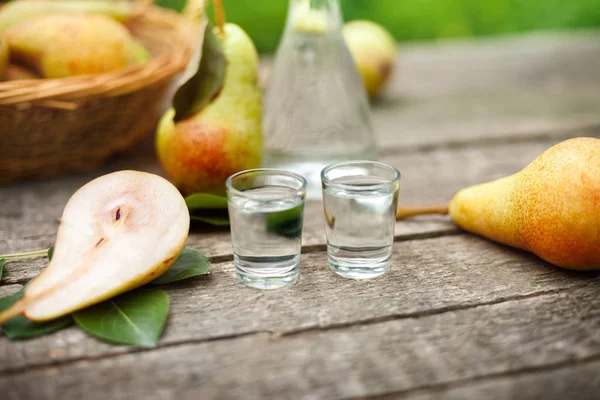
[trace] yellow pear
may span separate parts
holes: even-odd
[[[393,70],[397,52],[396,42],[393,36],[381,26],[373,22],[364,20],[350,21],[344,25],[343,32],[344,38],[359,72],[369,96],[372,98],[378,95],[389,79]]]
[[[30,18],[5,30],[4,35],[9,44],[12,58],[33,68],[46,78],[58,78],[76,75],[93,74],[107,72],[147,60],[149,56],[147,52],[139,42],[133,38],[123,25],[104,15],[80,14],[52,14]]]
[[[0,9],[0,34],[8,28],[27,19],[38,16],[56,13],[72,13],[101,14],[109,16],[119,21],[123,21],[133,13],[135,9],[135,3],[130,0],[88,0],[84,1],[68,0],[19,0],[9,2]]]
[[[7,72],[9,64],[10,56],[10,51],[8,43],[5,39],[0,38],[0,80],[3,80],[7,78]]]
[[[200,192],[220,194],[225,193],[225,181],[233,173],[260,166],[263,140],[261,123],[262,103],[262,96],[258,81],[258,55],[253,43],[249,37],[239,26],[229,23],[224,26],[222,45],[227,63],[222,89],[216,98],[196,113],[176,123],[173,120],[175,112],[173,108],[164,115],[158,127],[156,141],[157,153],[163,167],[176,186],[185,194]]]
[[[551,147],[520,172],[498,180],[464,189],[457,193],[449,205],[449,214],[455,223],[464,229],[505,244],[526,250],[553,264],[566,268],[581,270],[600,269],[600,252],[598,247],[600,243],[600,138],[574,138]]]
[[[30,69],[20,65],[12,63],[7,65],[6,70],[3,78],[7,81],[23,80],[34,79],[40,79],[40,76]]]
[[[528,251],[557,266],[575,270],[600,270],[600,252],[597,247],[600,242],[600,139],[583,137],[566,140],[548,149],[526,167],[513,175],[460,190],[453,198],[448,206],[420,207],[413,208],[398,207],[397,219],[424,214],[449,214],[452,220],[463,229],[501,243]]]

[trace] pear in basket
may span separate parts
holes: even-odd
[[[258,80],[258,55],[252,40],[239,26],[225,23],[223,31],[217,34],[227,61],[223,85],[220,91],[207,105],[174,123],[175,109],[169,110],[162,119],[159,125],[157,135],[157,150],[159,158],[165,170],[176,186],[185,194],[200,192],[221,194],[225,192],[225,182],[228,176],[242,170],[259,167],[261,160],[263,147],[261,121],[262,100]],[[203,59],[209,56],[203,53]]]
[[[64,0],[18,0],[9,2],[0,9],[0,33],[12,26],[25,20],[37,16],[58,13],[71,13],[100,14],[105,15],[120,21],[124,21],[134,13],[136,5],[135,1],[125,0],[88,0],[84,1]]]
[[[30,67],[46,78],[58,78],[76,75],[103,73],[118,69],[133,64],[146,61],[149,57],[148,52],[138,41],[134,39],[123,25],[104,15],[66,13],[68,14],[51,14],[30,18],[12,26],[5,31],[4,35],[10,46],[11,58]]]

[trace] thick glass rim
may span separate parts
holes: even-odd
[[[390,165],[376,161],[362,160],[356,160],[352,161],[348,161],[330,164],[321,171],[321,178],[323,185],[339,189],[350,190],[355,190],[359,188],[362,191],[384,189],[388,189],[399,182],[401,178],[401,174],[398,169]],[[334,169],[351,166],[361,166],[359,165],[370,166],[375,166],[393,173],[395,178],[386,182],[376,183],[367,185],[361,184],[360,186],[355,184],[334,182],[326,177],[327,173]]]
[[[272,168],[258,168],[241,171],[230,176],[226,181],[226,187],[228,192],[242,197],[265,201],[265,195],[259,195],[236,189],[233,185],[233,180],[244,175],[255,173],[261,173],[274,176],[278,175],[296,179],[300,182],[301,186],[299,189],[291,188],[297,191],[279,195],[274,195],[270,198],[277,200],[298,197],[303,197],[306,195],[307,181],[303,176],[293,172]]]

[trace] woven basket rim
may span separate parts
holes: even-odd
[[[85,75],[54,79],[41,79],[0,82],[0,105],[15,105],[21,103],[40,102],[52,107],[69,108],[80,100],[94,96],[114,96],[130,93],[170,77],[186,68],[194,52],[200,30],[200,21],[196,21],[170,10],[152,5],[141,14],[135,17],[135,23],[159,26],[176,31],[173,38],[169,38],[171,44],[169,52],[152,58],[144,64],[132,65],[113,71],[101,74]]]

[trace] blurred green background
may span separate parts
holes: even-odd
[[[435,39],[453,37],[469,37],[536,30],[565,29],[600,27],[600,0],[341,0],[342,8],[345,20],[364,19],[376,21],[386,27],[399,41]],[[261,52],[271,52],[276,48],[285,22],[288,0],[224,0],[227,19],[240,25],[248,32]],[[183,7],[185,0],[157,0],[158,4],[179,10]]]

